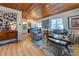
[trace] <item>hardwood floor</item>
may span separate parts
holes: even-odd
[[[12,43],[1,46],[0,47],[0,56],[47,56],[47,54],[42,50],[37,47],[33,44],[29,35],[27,34],[25,34],[22,41],[20,41],[17,43]],[[72,53],[73,56],[79,56],[79,41],[74,45],[74,49]]]
[[[74,49],[72,55],[75,56],[79,56],[79,39],[74,46]]]
[[[0,56],[46,56],[47,54],[43,51],[35,46],[31,41],[31,39],[28,34],[25,34],[22,41],[20,41],[17,43],[12,43],[1,46],[0,47]]]

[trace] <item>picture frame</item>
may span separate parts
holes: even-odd
[[[79,15],[75,15],[77,16],[72,16],[68,17],[68,25],[69,29],[79,29]]]
[[[27,22],[22,22],[22,26],[23,30],[26,30],[27,28]]]

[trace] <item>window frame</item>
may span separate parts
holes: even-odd
[[[51,19],[51,29],[53,29],[52,26],[52,20],[56,20],[56,28],[53,28],[55,29],[53,30],[58,29],[57,26],[57,19],[62,19],[63,29],[59,29],[59,30],[63,30],[64,28],[64,18],[60,17],[61,18],[57,18]]]

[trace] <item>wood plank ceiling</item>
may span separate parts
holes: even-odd
[[[66,4],[62,3],[1,3],[0,5],[11,8],[23,11],[23,18],[26,19],[36,20],[42,18],[53,15],[63,12],[77,8],[79,8],[79,4],[77,3],[64,3]]]

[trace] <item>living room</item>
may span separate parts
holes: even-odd
[[[0,51],[1,49],[0,55],[5,56],[7,55],[10,56],[8,55],[15,56],[13,55],[18,56],[29,56],[27,55],[32,56],[75,56],[79,55],[78,46],[79,48],[79,27],[78,29],[79,25],[79,8],[78,3],[72,3],[74,4],[68,3],[69,4],[65,3],[66,4],[62,3],[44,3],[46,4],[38,3],[28,3],[30,4],[26,3],[27,4],[23,3],[9,3],[11,4],[7,3],[1,3],[0,6],[0,37],[1,37],[0,42]]]

